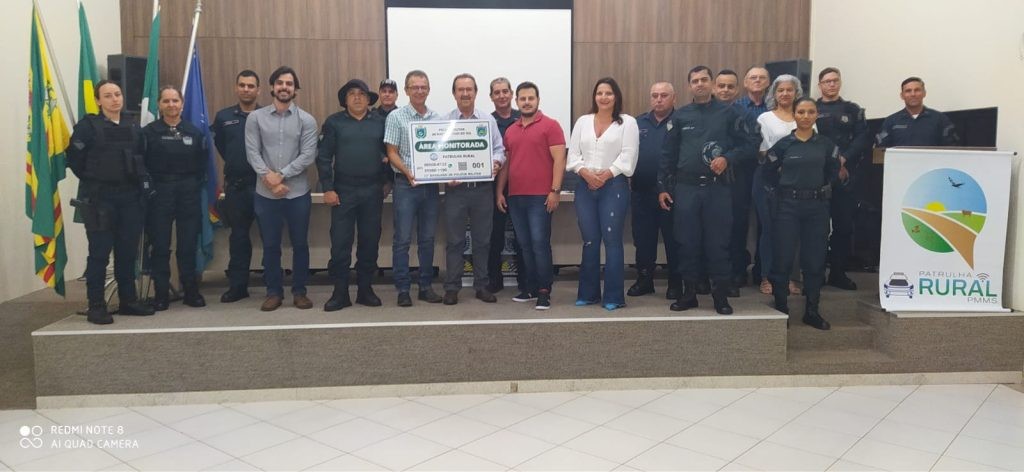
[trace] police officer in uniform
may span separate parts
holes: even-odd
[[[839,182],[834,186],[831,201],[832,232],[829,242],[829,261],[830,269],[827,284],[845,290],[856,290],[857,286],[845,273],[847,260],[851,248],[853,231],[854,213],[856,209],[857,197],[855,176],[870,146],[870,139],[864,109],[853,102],[844,100],[840,95],[841,84],[841,73],[837,68],[827,67],[819,73],[819,86],[822,96],[817,102],[818,116],[816,123],[818,132],[833,141],[840,149]]]
[[[338,91],[339,104],[345,109],[332,115],[324,122],[316,160],[318,173],[324,196],[324,203],[331,206],[331,259],[328,266],[330,275],[334,280],[334,292],[323,308],[328,312],[340,310],[351,305],[349,290],[349,274],[354,236],[358,230],[358,238],[356,247],[357,303],[367,306],[381,306],[382,302],[372,289],[371,282],[376,269],[381,232],[383,201],[382,189],[391,170],[384,162],[384,118],[369,109],[378,99],[378,95],[370,91],[366,83],[353,78]]]
[[[879,133],[876,138],[878,147],[885,148],[899,146],[956,146],[960,142],[955,127],[949,118],[944,114],[936,110],[924,106],[923,101],[926,96],[925,86],[923,80],[917,77],[909,77],[902,82],[900,96],[905,104],[905,108],[887,117],[884,121]]]
[[[840,166],[839,149],[830,139],[813,131],[818,115],[816,103],[811,98],[801,97],[795,101],[794,114],[797,126],[793,133],[781,139],[767,152],[763,176],[767,188],[773,189],[770,204],[773,208],[773,246],[774,262],[769,278],[772,284],[775,308],[788,315],[789,278],[798,242],[800,246],[800,263],[803,276],[806,307],[802,322],[820,330],[830,330],[830,325],[819,313],[820,289],[824,282],[826,253],[829,225],[829,202],[832,186],[837,179]]]
[[[720,314],[731,314],[733,310],[727,299],[731,286],[729,248],[732,214],[731,191],[726,171],[730,166],[754,155],[759,138],[739,109],[712,98],[711,70],[705,66],[696,66],[687,74],[694,102],[677,110],[671,119],[658,174],[659,204],[667,211],[674,202],[674,234],[681,247],[681,275],[684,281],[684,289],[680,298],[669,307],[675,312],[697,307],[695,287],[699,273],[698,268],[702,250],[708,261],[708,272],[714,283],[712,294],[716,311]]]
[[[162,86],[158,102],[161,118],[147,125],[143,130],[145,142],[145,163],[152,177],[155,192],[151,199],[147,221],[147,234],[151,245],[150,262],[155,291],[152,305],[157,312],[168,309],[169,297],[171,226],[176,228],[176,258],[180,282],[184,293],[183,304],[193,307],[204,307],[205,301],[198,288],[196,255],[202,215],[200,191],[206,179],[208,148],[202,132],[194,125],[181,119],[182,99],[180,91],[172,86]]]
[[[75,125],[67,153],[67,165],[80,180],[80,200],[75,201],[83,216],[88,242],[88,257],[85,271],[88,303],[87,320],[96,324],[109,324],[114,321],[107,308],[104,292],[107,266],[112,249],[114,254],[114,271],[120,302],[118,313],[122,315],[151,315],[155,312],[151,307],[138,301],[135,285],[135,264],[144,221],[143,188],[144,167],[139,151],[142,139],[140,129],[126,116],[121,114],[123,99],[120,87],[114,82],[103,80],[96,85],[95,94],[101,112],[96,115],[87,115]]]
[[[236,76],[236,93],[239,104],[220,110],[216,115],[211,126],[215,146],[224,161],[224,198],[221,208],[223,219],[230,228],[229,247],[230,256],[226,274],[229,280],[229,288],[221,297],[221,303],[230,303],[249,297],[248,288],[252,251],[250,231],[255,218],[254,201],[256,174],[247,160],[245,148],[245,125],[248,114],[258,108],[257,100],[259,95],[259,77],[253,70],[243,70]]]

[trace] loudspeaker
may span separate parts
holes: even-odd
[[[107,55],[108,79],[117,83],[121,87],[124,99],[123,111],[139,114],[143,92],[147,62],[147,57],[130,56],[119,54]]]
[[[811,80],[812,75],[811,66],[811,61],[806,59],[794,59],[792,60],[778,61],[766,63],[765,66],[772,80],[780,75],[785,74],[793,75],[799,79],[805,94],[809,96],[811,93],[810,86],[813,82]]]

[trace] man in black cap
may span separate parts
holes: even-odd
[[[356,303],[368,306],[381,306],[381,301],[374,292],[371,285],[373,275],[376,271],[383,205],[382,190],[389,170],[385,163],[384,131],[385,121],[379,114],[370,112],[370,108],[378,99],[378,95],[370,90],[363,80],[352,79],[338,91],[339,104],[345,109],[332,115],[324,122],[316,161],[324,202],[331,207],[331,259],[328,265],[329,273],[335,281],[334,293],[324,306],[324,311],[335,311],[351,305],[348,289],[350,267],[354,234],[358,230],[356,257],[357,292]]]
[[[390,113],[397,108],[396,104],[398,96],[397,84],[393,79],[387,78],[380,82],[378,91],[379,93],[380,105],[373,109],[373,112],[385,120]]]

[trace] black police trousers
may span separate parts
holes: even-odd
[[[732,194],[729,185],[714,183],[703,185],[681,183],[676,185],[673,194],[674,235],[680,246],[680,274],[686,283],[695,283],[700,276],[700,263],[702,255],[707,262],[706,270],[710,278],[720,290],[730,287],[729,239],[732,222]]]
[[[631,198],[632,214],[631,226],[633,241],[635,249],[635,261],[637,270],[653,272],[656,264],[659,231],[663,241],[671,280],[681,280],[679,262],[679,245],[674,236],[673,228],[674,224],[672,211],[663,210],[660,206],[658,199],[658,193],[649,191],[634,191]]]
[[[751,255],[747,249],[748,235],[750,224],[752,181],[755,166],[748,164],[739,164],[732,167],[734,180],[730,187],[732,191],[732,224],[730,236],[730,249],[731,271],[734,276],[747,276],[747,267],[751,260]]]
[[[255,182],[235,182],[225,183],[225,197],[221,208],[223,213],[222,217],[230,229],[229,244],[229,262],[225,272],[231,289],[243,291],[247,289],[249,280],[252,254],[252,245],[250,233],[255,217],[254,202]]]
[[[831,201],[831,211],[832,231],[829,242],[829,263],[831,270],[831,276],[845,276],[847,263],[851,248],[857,199],[855,185],[836,185],[833,189]]]
[[[83,197],[88,198],[91,205],[81,210],[88,242],[88,254],[85,274],[89,306],[105,304],[104,288],[106,281],[106,271],[112,250],[114,257],[114,274],[121,303],[137,301],[135,268],[144,221],[144,207],[138,184],[127,184],[119,186],[106,186],[83,182]]]
[[[176,260],[182,287],[187,289],[196,285],[196,271],[198,239],[201,229],[203,210],[201,206],[201,183],[198,177],[182,175],[172,177],[154,176],[154,196],[150,199],[147,220],[147,233],[151,247],[150,258],[150,267],[156,298],[166,297],[169,291],[171,243],[171,229],[173,224],[175,228],[176,250]]]
[[[335,189],[341,204],[331,208],[331,258],[328,265],[329,273],[337,284],[347,285],[349,281],[349,269],[351,265],[353,241],[356,241],[356,266],[357,283],[360,288],[369,287],[376,270],[381,233],[383,201],[382,196],[382,187],[379,182],[365,185],[337,185]]]
[[[498,287],[503,286],[502,259],[502,254],[506,246],[506,231],[512,228],[510,213],[502,212],[494,208],[492,219],[492,227],[487,267],[487,271],[491,286]],[[511,242],[513,247],[517,283],[519,291],[526,291],[526,271],[521,250],[518,243],[518,238],[512,238]],[[506,187],[505,197],[507,201],[508,196]]]
[[[809,297],[817,296],[825,280],[826,247],[829,229],[829,200],[782,198],[775,196],[778,200],[771,203],[776,207],[773,217],[773,265],[769,277],[773,287],[773,294],[788,294],[789,279],[798,243],[800,248],[800,264],[804,286],[803,292]]]

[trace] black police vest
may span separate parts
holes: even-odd
[[[87,118],[95,133],[94,142],[85,160],[84,178],[104,182],[121,184],[135,181],[139,174],[133,154],[136,147],[136,134],[131,126],[104,126],[102,117],[98,115],[88,115]]]
[[[202,137],[175,130],[171,128],[148,143],[146,155],[146,168],[152,174],[199,174],[204,170],[198,157]]]

